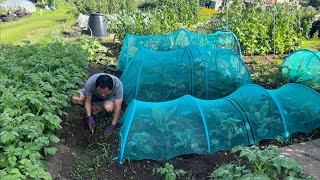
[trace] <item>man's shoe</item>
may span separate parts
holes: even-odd
[[[112,134],[114,131],[116,127],[116,126],[111,124],[105,129],[105,133],[108,134]]]

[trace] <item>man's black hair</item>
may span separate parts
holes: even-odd
[[[110,76],[106,75],[100,75],[96,80],[96,88],[99,87],[103,89],[105,89],[107,86],[111,91],[113,88],[113,80]]]

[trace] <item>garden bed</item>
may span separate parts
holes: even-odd
[[[182,179],[207,179],[211,172],[212,173],[216,166],[224,164],[236,159],[234,154],[231,154],[230,151],[221,151],[212,155],[185,155],[173,158],[167,161],[159,162],[151,160],[130,161],[126,160],[123,165],[119,165],[115,159],[118,155],[118,151],[119,145],[117,133],[110,135],[103,134],[104,129],[111,121],[105,119],[105,113],[102,113],[97,116],[97,125],[95,134],[91,135],[85,123],[85,112],[83,108],[76,106],[64,109],[69,115],[63,118],[62,126],[62,130],[57,132],[58,137],[61,138],[61,142],[55,146],[59,149],[55,155],[47,157],[49,168],[54,179],[89,179],[89,178],[104,179],[162,179],[160,175],[152,173],[153,169],[159,167],[163,167],[166,162],[171,163],[175,169],[184,169],[188,174]],[[318,129],[309,134],[301,133],[294,133],[291,139],[287,142],[281,142],[274,140],[264,140],[260,142],[260,146],[276,145],[281,147],[286,145],[308,140],[320,138],[320,127]],[[249,67],[254,68],[261,67],[261,64],[267,63],[266,68],[270,65],[274,65],[274,59],[281,61],[282,57],[276,56],[258,56],[256,57],[246,57],[244,58]],[[100,72],[105,72],[104,68],[98,67],[90,67],[88,74],[91,75]],[[254,79],[257,82],[264,86],[269,86],[272,88],[279,86],[272,83],[269,85]],[[255,59],[253,63],[251,59]],[[120,131],[118,126],[117,131]]]

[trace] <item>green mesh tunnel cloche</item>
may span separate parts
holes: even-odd
[[[229,150],[238,145],[252,145],[264,139],[270,139],[287,140],[295,132],[300,132],[309,133],[315,129],[320,127],[320,94],[313,90],[303,85],[297,84],[287,84],[280,88],[275,90],[267,90],[260,86],[253,84],[242,85],[237,91],[224,98],[215,100],[201,100],[188,95],[175,100],[163,102],[144,102],[136,100],[132,100],[129,104],[121,120],[123,124],[120,130],[119,136],[120,140],[119,155],[119,162],[122,163],[124,159],[135,160],[149,159],[161,161],[169,159],[173,157],[185,154],[212,154],[221,150]]]
[[[320,51],[316,53],[310,50],[302,49],[303,50],[298,50],[290,54],[284,61],[282,65],[282,72],[285,77],[286,77],[292,82],[306,85],[316,90],[320,91]]]
[[[136,54],[130,62],[120,78],[123,84],[124,90],[124,99],[127,103],[133,99],[151,102],[155,102],[173,100],[188,94],[200,99],[216,99],[224,97],[230,94],[240,87],[241,85],[251,83],[250,74],[247,67],[239,56],[235,53],[227,49],[200,48],[192,45],[184,48],[165,52],[153,51],[142,48],[139,49]]]
[[[223,48],[228,49],[241,56],[241,51],[238,39],[233,32],[225,30],[217,32],[213,34],[198,34],[190,32],[184,29],[181,29],[171,34],[141,36],[129,34],[126,34],[118,62],[117,69],[118,70],[123,72],[126,66],[132,59],[135,55],[139,48],[143,48],[151,50],[160,51],[169,51],[181,48],[191,45],[200,47],[215,48]]]

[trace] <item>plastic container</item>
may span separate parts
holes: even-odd
[[[89,25],[88,29],[88,33],[92,36],[99,37],[105,37],[107,36],[106,27],[106,22],[104,14],[100,13],[91,13],[89,17],[88,25]]]

